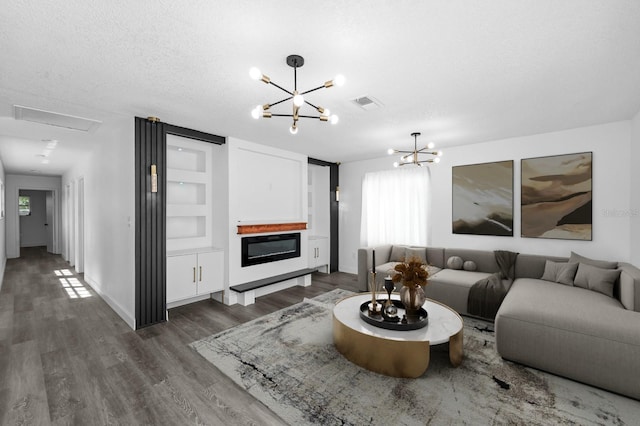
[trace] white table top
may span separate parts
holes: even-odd
[[[428,325],[422,329],[403,331],[383,329],[367,323],[360,318],[359,308],[362,303],[371,299],[371,292],[344,298],[336,304],[333,311],[334,317],[344,325],[361,333],[385,339],[403,341],[427,341],[432,345],[448,342],[450,337],[459,332],[463,326],[462,318],[457,313],[447,306],[428,299],[422,307],[428,312]],[[378,300],[387,298],[386,292],[375,295]],[[399,300],[399,294],[392,294],[390,298]]]

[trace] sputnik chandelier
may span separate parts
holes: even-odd
[[[394,162],[394,167],[405,166],[403,165],[412,164],[421,166],[425,163],[440,163],[440,158],[443,154],[442,151],[426,151],[427,149],[432,150],[435,146],[433,142],[431,142],[426,146],[418,151],[417,146],[417,137],[422,134],[419,132],[410,133],[414,138],[414,150],[412,151],[396,150],[391,148],[387,151],[389,155],[398,154],[396,153],[405,154],[400,157],[400,162]],[[434,156],[434,158],[431,158],[420,160],[419,154],[422,154]]]
[[[305,95],[320,89],[343,85],[345,80],[342,75],[338,75],[332,80],[326,82],[322,85],[312,89],[301,92],[297,90],[297,68],[304,66],[304,57],[297,55],[289,55],[286,59],[286,63],[294,69],[294,90],[290,91],[273,82],[256,67],[251,68],[250,73],[251,78],[255,80],[260,80],[267,84],[271,84],[289,95],[288,97],[270,104],[258,105],[251,112],[253,119],[277,117],[289,117],[293,119],[293,123],[289,130],[291,134],[295,135],[298,131],[298,122],[300,118],[313,118],[325,122],[329,121],[332,124],[337,124],[339,119],[337,115],[331,114],[329,109],[314,105],[305,99]],[[282,103],[293,99],[293,109],[292,114],[285,114],[273,113],[270,111],[271,107]],[[320,114],[317,116],[299,114],[300,109],[305,103],[315,109]]]

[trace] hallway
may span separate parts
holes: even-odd
[[[25,424],[226,424],[283,424],[280,419],[187,346],[191,342],[338,287],[356,290],[355,276],[348,274],[315,274],[311,287],[296,287],[260,298],[255,305],[244,307],[237,305],[228,307],[211,299],[169,310],[170,321],[137,331],[132,331],[60,256],[47,253],[45,247],[22,248],[22,258],[8,260],[0,297],[0,425]]]

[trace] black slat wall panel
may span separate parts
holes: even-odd
[[[164,133],[164,123],[150,121],[143,118],[135,117],[136,168],[135,172],[136,196],[136,292],[136,328],[140,328],[166,320],[166,299],[165,295],[166,279],[166,245],[165,230],[166,204],[165,200],[166,190],[164,183],[166,140]],[[158,193],[151,193],[151,164],[156,164],[158,176]]]

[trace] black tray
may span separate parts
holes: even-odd
[[[428,325],[428,314],[426,310],[422,308],[419,309],[417,317],[407,317],[407,323],[397,322],[386,319],[381,315],[369,316],[369,305],[371,302],[370,300],[361,304],[360,309],[360,317],[367,323],[380,328],[394,330],[406,331],[419,329]],[[401,301],[391,299],[392,303],[398,308],[398,316],[401,320],[405,314],[405,307]],[[378,298],[377,303],[383,306],[386,300]]]

